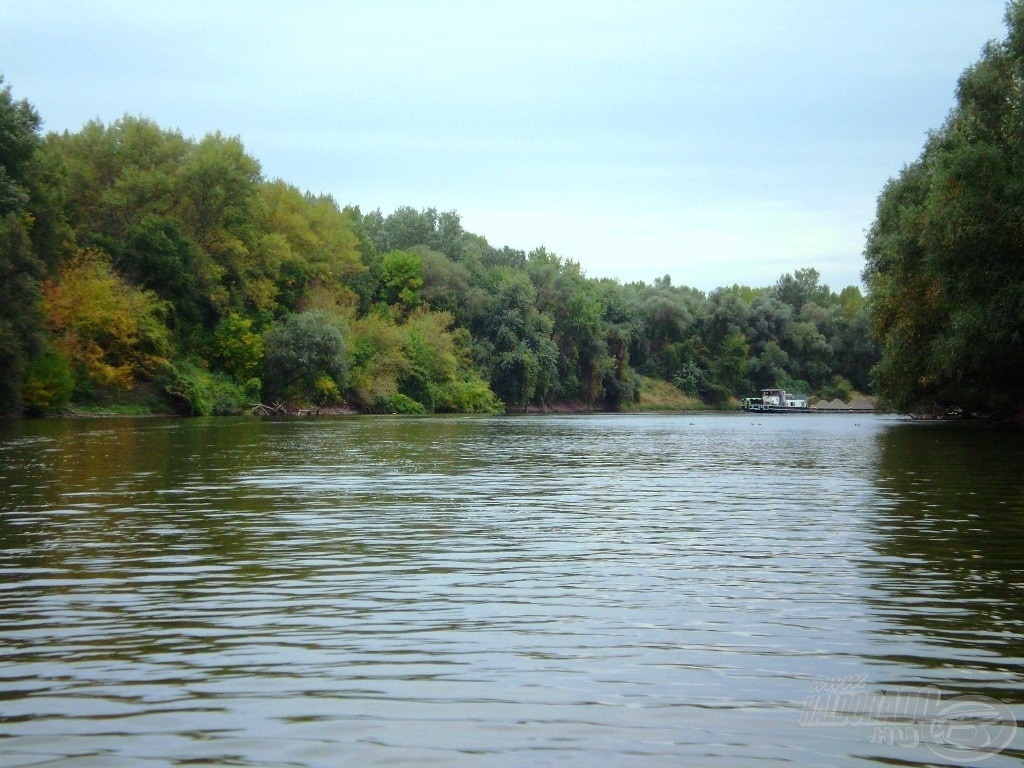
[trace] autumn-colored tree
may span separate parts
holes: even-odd
[[[54,346],[75,373],[79,388],[87,390],[102,388],[127,390],[140,379],[152,375],[171,354],[170,337],[163,319],[166,307],[153,293],[136,288],[125,282],[112,268],[108,255],[96,250],[85,250],[80,252],[61,269],[57,278],[43,282],[43,306],[46,330],[52,335]]]

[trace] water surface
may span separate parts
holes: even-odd
[[[963,748],[911,718],[842,717],[828,725],[806,716],[823,701],[862,704],[888,691],[988,698],[1024,722],[1024,444],[1018,435],[974,426],[908,423],[868,416],[641,416],[362,418],[272,421],[238,419],[45,421],[0,424],[0,766],[369,765],[510,766],[845,765],[1021,764],[1024,740],[1017,730],[999,755]]]

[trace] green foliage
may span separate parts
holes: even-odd
[[[160,217],[176,215],[182,199],[178,176],[180,168],[189,152],[189,143],[179,132],[163,131],[153,122],[142,118],[126,117],[107,126],[98,121],[90,121],[77,133],[52,134],[47,137],[43,149],[46,162],[53,169],[64,200],[64,212],[79,247],[103,247],[114,253],[117,244],[125,242],[129,227],[148,213]]]
[[[434,207],[418,211],[410,207],[404,206],[397,209],[385,218],[379,210],[364,216],[359,215],[359,227],[367,244],[374,253],[381,254],[396,250],[409,250],[416,246],[425,246],[446,256],[455,261],[464,261],[471,250],[473,237],[463,230],[458,212],[452,211],[439,213]]]
[[[421,403],[401,393],[388,396],[382,395],[375,398],[371,410],[375,413],[413,415],[420,414],[424,414],[428,412],[425,406]]]
[[[303,194],[296,188],[280,181],[261,184],[259,191],[260,204],[259,227],[263,232],[254,249],[252,274],[261,276],[267,295],[276,297],[277,303],[289,310],[299,310],[301,302],[311,290],[321,289],[334,296],[338,302],[348,303],[354,299],[351,284],[366,270],[360,259],[357,239],[350,217],[339,209],[332,197]]]
[[[191,416],[234,415],[246,412],[253,404],[253,380],[243,388],[223,374],[213,373],[190,361],[184,361],[166,371],[165,391],[170,396],[172,404],[179,413]],[[258,395],[258,380],[255,388]]]
[[[790,364],[789,355],[773,338],[765,344],[760,354],[747,361],[746,372],[755,391],[767,388],[776,388],[781,387],[779,382],[788,375],[787,370]]]
[[[22,218],[14,214],[8,214],[0,220],[0,415],[19,413],[21,406],[19,388],[28,361],[40,346],[42,313],[40,307],[41,294],[39,281],[43,268],[33,252]]]
[[[661,277],[650,284],[588,279],[579,264],[540,247],[532,251],[490,245],[484,237],[465,231],[457,212],[402,207],[387,215],[339,207],[330,196],[305,193],[282,180],[266,180],[238,138],[212,133],[196,141],[139,116],[86,124],[80,131],[38,137],[39,118],[26,102],[15,102],[4,87],[0,102],[0,412],[18,412],[21,396],[35,412],[64,401],[68,369],[76,381],[73,400],[122,404],[163,392],[182,413],[238,412],[257,402],[264,385],[267,397],[299,404],[348,402],[364,410],[489,412],[558,403],[609,410],[665,401],[687,395],[725,406],[752,387],[798,382],[827,389],[840,377],[864,391],[878,348],[867,336],[872,303],[891,310],[883,289],[869,303],[853,285],[834,295],[814,269],[798,270],[766,288],[735,285],[707,294]],[[985,141],[954,153],[900,193],[917,207],[896,235],[926,253],[940,243],[952,244],[945,260],[969,260],[1017,235],[980,238],[980,223],[999,211],[1014,221],[1012,178],[998,144],[1008,132],[976,118],[973,128]],[[878,279],[933,301],[933,313],[916,311],[899,366],[948,358],[963,366],[975,355],[970,343],[985,325],[980,310],[968,311],[969,299],[1001,290],[1008,318],[1023,300],[1009,289],[1015,272],[953,284],[901,268]],[[964,96],[995,109],[1013,94],[997,67],[965,82]],[[946,335],[936,349],[914,350],[915,334],[952,318],[965,335]],[[960,228],[943,229],[935,188],[958,205]],[[649,396],[653,379],[674,385],[672,398]],[[1000,342],[1011,349],[1016,342],[1012,331]],[[59,358],[40,353],[48,343]]]
[[[486,310],[489,295],[476,280],[474,275],[464,263],[455,262],[445,255],[424,246],[417,246],[411,250],[420,257],[423,281],[420,293],[423,300],[432,310],[450,312],[457,323],[464,327],[470,327],[477,323]]]
[[[40,343],[39,281],[44,267],[31,245],[30,233],[33,223],[30,195],[39,140],[40,117],[26,100],[15,101],[8,86],[0,87],[0,415],[19,413],[21,406],[19,388],[28,361],[38,350]]]
[[[262,336],[253,331],[253,320],[235,313],[229,313],[226,317],[222,318],[214,330],[214,357],[227,372],[239,381],[250,379],[260,370],[264,354],[264,342]]]
[[[170,323],[180,341],[189,346],[196,343],[196,335],[201,333],[203,326],[213,314],[213,307],[202,288],[213,279],[209,276],[204,280],[198,271],[204,260],[198,245],[182,231],[181,224],[177,218],[145,214],[142,219],[128,228],[126,239],[114,263],[126,278],[138,286],[152,291],[169,305],[170,311]]]
[[[15,101],[9,86],[3,86],[4,78],[0,76],[0,117],[0,217],[26,210],[29,204],[29,177],[39,141],[38,132],[41,125],[40,116],[27,100]]]
[[[490,385],[495,394],[509,406],[521,408],[532,402],[542,402],[551,392],[556,382],[558,350],[552,338],[553,322],[549,316],[538,311],[535,305],[536,291],[525,273],[505,268],[497,271],[490,307],[484,320],[486,365],[490,373]]]
[[[213,400],[209,379],[207,374],[194,365],[188,364],[183,364],[171,370],[170,380],[165,386],[166,392],[171,396],[173,404],[185,415],[198,416],[204,416],[212,414]]]
[[[715,382],[730,394],[742,392],[749,388],[749,383],[746,377],[746,366],[748,347],[744,337],[741,333],[735,332],[723,341],[721,350],[715,361],[713,369]]]
[[[347,363],[346,327],[337,318],[323,311],[312,311],[289,315],[285,320],[268,331],[265,340],[264,386],[267,397],[320,405],[339,401],[341,389],[345,382]]]
[[[452,329],[453,319],[449,313],[420,310],[411,313],[401,324],[387,313],[376,313],[353,321],[351,328],[352,347],[350,385],[351,399],[366,408],[380,410],[400,393],[421,405],[426,412],[492,412],[498,400],[485,382],[481,380],[472,362],[469,335]]]
[[[870,286],[876,336],[882,344],[882,356],[874,372],[881,397],[898,410],[961,407],[967,410],[1019,407],[1024,391],[1024,136],[1019,125],[1024,106],[1024,4],[1017,0],[1007,6],[1008,39],[987,46],[980,61],[960,76],[955,106],[943,127],[930,136],[920,158],[887,184],[879,199],[876,218],[868,237],[865,277]]]
[[[793,308],[794,312],[799,313],[806,303],[813,302],[821,306],[826,306],[833,302],[833,296],[828,287],[819,283],[820,275],[815,268],[797,269],[793,274],[783,275],[775,285],[771,292],[774,297]]]
[[[350,326],[351,340],[351,365],[349,385],[353,401],[362,406],[368,408],[381,397],[390,397],[398,392],[399,381],[413,368],[404,351],[404,334],[394,320],[384,314],[374,313],[353,321]]]
[[[822,388],[819,393],[822,398],[828,400],[839,399],[843,401],[849,401],[853,395],[854,391],[853,385],[844,377],[838,375],[833,378],[829,384]]]
[[[476,378],[463,381],[450,381],[438,385],[434,391],[435,411],[445,413],[477,413],[481,414],[498,413],[504,410],[504,405],[496,396],[485,381]]]
[[[843,289],[839,294],[838,299],[843,315],[846,319],[851,320],[859,314],[865,308],[866,302],[859,288],[859,287],[850,285]]]
[[[396,250],[390,252],[383,257],[381,266],[380,281],[381,288],[380,297],[385,304],[395,306],[405,311],[411,310],[421,303],[420,289],[423,285],[422,266],[419,256],[409,252]]]
[[[74,378],[66,362],[51,348],[46,348],[28,365],[21,387],[21,398],[26,412],[32,415],[44,415],[58,412],[70,403],[75,384]]]

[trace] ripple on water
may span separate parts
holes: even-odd
[[[1024,616],[1019,445],[960,452],[944,434],[868,417],[802,417],[754,422],[740,416],[287,420],[133,421],[74,430],[0,440],[0,765],[182,765],[190,763],[265,765],[580,765],[595,766],[931,763],[937,756],[928,747],[881,743],[875,722],[836,728],[800,726],[813,683],[843,677],[859,680],[867,693],[902,684],[996,697],[1022,715]],[[942,469],[952,457],[977,469],[954,476]],[[1020,740],[988,765],[1023,757]]]

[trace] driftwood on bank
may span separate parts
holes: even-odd
[[[251,404],[249,412],[251,415],[260,416],[287,415],[288,413],[287,407],[278,402],[269,404],[259,403]]]
[[[254,403],[250,405],[248,411],[250,415],[262,417],[281,416],[295,416],[299,417],[352,415],[360,412],[348,406],[314,405],[300,406],[274,401],[270,403]]]

